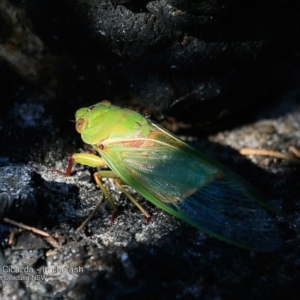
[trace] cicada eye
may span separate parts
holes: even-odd
[[[81,133],[83,131],[85,123],[85,120],[82,118],[80,118],[76,121],[75,128],[78,133]]]

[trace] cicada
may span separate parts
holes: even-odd
[[[77,153],[72,155],[65,175],[69,176],[74,162],[101,169],[94,174],[95,180],[112,207],[116,211],[116,206],[101,180],[103,178],[114,178],[115,185],[146,215],[146,220],[150,220],[150,215],[123,186],[129,185],[145,198],[155,205],[168,213],[197,228],[211,236],[243,248],[260,251],[272,251],[278,249],[282,244],[282,240],[279,230],[265,208],[272,209],[263,196],[236,174],[221,164],[203,154],[160,126],[135,111],[121,108],[105,100],[97,104],[79,109],[76,113],[76,129],[81,135],[83,141],[92,146],[98,155],[89,153]],[[101,170],[106,166],[111,170]]]

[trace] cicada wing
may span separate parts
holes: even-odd
[[[158,140],[148,140],[148,147],[143,147],[145,139],[107,141],[101,154],[111,169],[121,177],[126,183],[134,188],[139,193],[154,204],[173,215],[211,235],[229,243],[245,248],[262,251],[272,251],[282,246],[282,240],[276,226],[264,208],[259,204],[264,202],[258,195],[256,191],[237,176],[219,165],[215,165],[211,160],[202,155],[193,155],[193,149],[188,145],[186,150],[182,141],[176,148],[176,141],[165,143]]]
[[[179,201],[175,204],[167,204],[168,207],[172,209],[173,214],[190,224],[215,237],[238,246],[259,251],[273,251],[281,247],[283,243],[280,233],[273,220],[264,208],[258,202],[253,194],[246,192],[244,185],[242,188],[238,182],[231,181],[229,178],[216,178],[188,197]]]

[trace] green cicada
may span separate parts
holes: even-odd
[[[95,173],[93,177],[116,212],[116,207],[110,195],[102,183],[101,178],[115,178],[114,182],[120,189],[145,215],[148,221],[151,217],[146,211],[122,185],[129,185],[144,197],[155,205],[178,218],[214,237],[237,246],[253,250],[264,251],[274,251],[282,245],[282,241],[279,231],[263,206],[268,207],[260,194],[237,175],[219,163],[205,156],[166,130],[136,112],[115,106],[108,101],[103,101],[95,105],[79,109],[76,113],[76,129],[85,143],[93,146],[100,156],[88,153],[74,154],[71,158],[65,175],[69,177],[73,162],[95,167],[109,167],[111,171],[107,170],[102,170]]]

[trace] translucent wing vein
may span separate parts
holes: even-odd
[[[163,144],[159,141],[151,140],[151,146],[145,147],[136,147],[138,139],[128,144],[128,140],[108,141],[100,154],[104,158],[111,169],[115,172],[129,185],[154,204],[177,217],[211,235],[223,240],[245,248],[264,251],[271,251],[280,247],[282,243],[278,230],[264,208],[260,205],[262,201],[244,181],[235,176],[231,172],[207,159],[193,155],[189,146],[185,150],[181,141],[180,147],[176,147],[176,139],[172,145]]]

